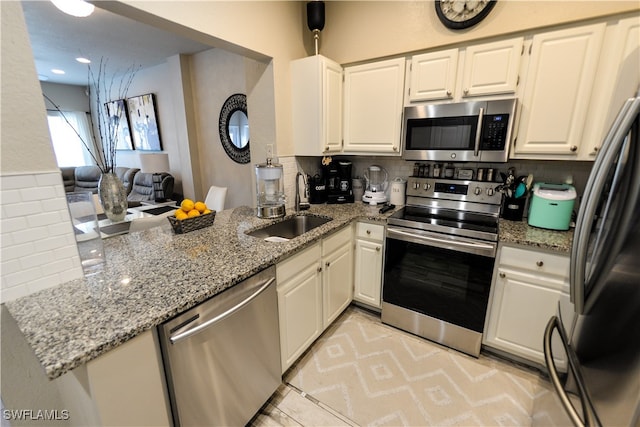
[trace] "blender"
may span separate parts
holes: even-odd
[[[363,202],[373,205],[386,203],[388,200],[386,193],[388,182],[388,174],[386,170],[380,166],[376,165],[370,165],[364,173],[364,177],[366,181],[366,187],[362,198]]]
[[[283,177],[283,168],[281,164],[273,163],[271,158],[267,158],[266,163],[258,164],[255,165],[257,198],[257,216],[260,218],[277,218],[285,216],[285,199]]]

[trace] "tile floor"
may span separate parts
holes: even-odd
[[[382,324],[379,317],[352,305],[285,374],[283,383],[251,422],[251,426],[350,426],[373,425],[495,425],[530,426],[533,418],[533,400],[551,393],[548,381],[536,370],[523,367],[483,354],[477,359]]]

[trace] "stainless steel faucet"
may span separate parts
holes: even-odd
[[[296,175],[296,195],[295,199],[296,209],[296,214],[300,213],[300,210],[309,209],[309,203],[300,203],[300,178],[302,175],[302,179],[304,182],[304,186],[305,196],[308,197],[309,195],[309,190],[306,185],[308,185],[306,175],[299,171]]]
[[[301,172],[297,172],[295,182],[295,212],[297,215],[300,211],[300,203],[299,184],[299,177],[303,175],[302,174]]]

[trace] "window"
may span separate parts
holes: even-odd
[[[83,143],[84,140],[92,150],[94,145],[89,122],[87,118],[87,113],[73,111],[61,113],[57,111],[48,111],[48,121],[51,138],[58,165],[60,167],[93,165],[95,162]]]

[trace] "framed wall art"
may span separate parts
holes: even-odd
[[[127,112],[126,103],[124,99],[116,100],[105,103],[105,107],[109,118],[109,133],[113,130],[116,136],[115,141],[115,150],[133,150],[133,148]]]
[[[139,150],[156,151],[161,151],[162,148],[159,129],[156,115],[155,98],[154,94],[146,94],[140,96],[129,98],[127,100],[131,131],[133,138],[133,142],[135,149]]]

